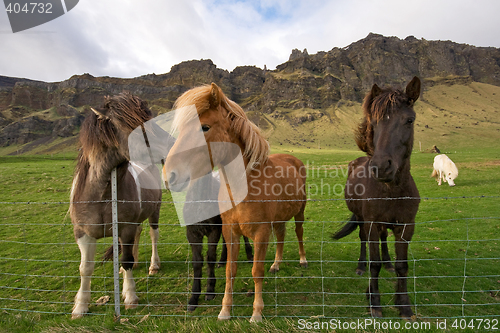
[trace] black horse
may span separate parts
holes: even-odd
[[[356,140],[358,147],[368,155],[350,163],[351,168],[346,185],[345,194],[347,205],[353,216],[346,226],[333,237],[338,239],[355,230],[358,224],[361,228],[360,235],[362,243],[369,241],[369,268],[371,275],[370,283],[367,292],[372,317],[382,317],[378,278],[382,264],[379,241],[382,237],[382,246],[384,246],[388,228],[393,230],[395,237],[396,258],[395,267],[397,279],[395,303],[402,317],[409,318],[413,315],[410,300],[407,293],[407,274],[408,270],[407,257],[408,246],[414,232],[414,223],[420,201],[418,190],[410,173],[410,158],[413,146],[415,113],[412,107],[420,94],[420,80],[415,76],[404,91],[392,89],[381,89],[375,84],[365,98],[363,106],[364,119],[358,128]],[[383,259],[388,262],[388,252]]]

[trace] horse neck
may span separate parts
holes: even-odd
[[[111,171],[116,167],[127,160],[123,158],[120,158],[116,151],[103,155],[88,162],[87,170],[82,170],[77,176],[83,176],[86,178],[81,180],[85,183],[80,188],[80,192],[75,195],[78,201],[84,201],[101,200],[104,193],[109,184],[111,177]]]

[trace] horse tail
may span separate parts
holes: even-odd
[[[104,253],[102,259],[104,261],[108,261],[113,260],[113,246],[110,246]],[[121,254],[122,250],[122,248],[120,240],[119,241],[119,245],[118,250],[119,248],[119,255]]]
[[[354,213],[351,217],[350,221],[345,224],[344,225],[341,230],[337,231],[332,237],[333,239],[337,240],[342,238],[350,234],[355,230],[356,230],[358,226],[360,223],[357,219],[356,215]]]
[[[436,178],[438,174],[436,169],[434,169],[431,175],[431,177],[432,177]]]

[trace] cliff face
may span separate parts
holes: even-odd
[[[237,67],[231,72],[216,67],[211,60],[187,61],[174,66],[169,73],[159,75],[150,74],[131,79],[104,77],[94,77],[88,74],[76,75],[62,82],[50,83],[14,78],[0,77],[0,147],[15,144],[23,144],[46,137],[66,137],[76,135],[82,120],[90,106],[99,106],[106,95],[116,94],[125,90],[148,100],[153,112],[158,113],[169,111],[180,94],[194,86],[216,82],[227,95],[249,112],[268,114],[273,118],[288,118],[282,114],[288,111],[304,109],[318,110],[315,117],[310,113],[298,119],[290,119],[290,123],[313,121],[321,111],[349,101],[359,102],[374,83],[381,85],[400,85],[416,75],[423,79],[428,87],[439,82],[465,83],[474,81],[500,86],[500,48],[480,48],[448,41],[434,41],[420,40],[411,36],[403,39],[372,34],[365,38],[346,47],[310,55],[307,51],[293,50],[288,61],[271,70],[262,69],[252,66]]]

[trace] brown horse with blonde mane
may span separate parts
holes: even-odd
[[[261,321],[264,304],[262,296],[265,257],[271,234],[276,234],[277,246],[275,260],[270,269],[271,273],[278,271],[282,260],[286,223],[294,216],[296,226],[295,230],[299,243],[300,265],[306,268],[307,264],[303,243],[303,226],[306,197],[305,189],[306,171],[302,161],[288,154],[269,154],[269,145],[256,125],[249,120],[240,106],[226,97],[222,91],[216,84],[212,84],[191,89],[178,98],[174,107],[179,108],[193,105],[197,108],[195,113],[186,112],[179,114],[176,120],[179,131],[179,137],[169,154],[165,164],[167,178],[171,190],[180,191],[195,178],[208,173],[216,166],[221,170],[234,159],[234,154],[224,149],[214,150],[212,144],[216,142],[232,143],[238,146],[238,152],[242,154],[246,171],[245,177],[247,183],[248,193],[242,202],[233,205],[231,209],[224,211],[221,206],[228,196],[233,199],[234,191],[229,185],[220,187],[219,204],[221,208],[222,230],[228,249],[225,293],[219,319],[230,319],[233,300],[233,283],[237,270],[237,260],[241,234],[250,238],[254,241],[254,259],[252,271],[255,287],[255,296],[251,321]],[[187,143],[195,132],[202,133],[209,148],[209,160],[194,148],[189,155],[180,153],[183,143]],[[190,120],[199,118],[199,122]]]
[[[367,293],[371,316],[382,317],[378,279],[382,263],[380,256],[379,240],[382,239],[383,262],[391,260],[384,242],[387,236],[387,229],[392,229],[396,239],[395,244],[396,255],[395,268],[397,275],[395,303],[402,317],[409,318],[413,316],[410,300],[407,291],[407,276],[408,268],[407,257],[408,247],[414,232],[414,224],[420,201],[418,190],[410,172],[410,158],[413,146],[415,113],[412,107],[420,94],[420,80],[415,76],[403,91],[396,89],[381,89],[375,84],[365,98],[363,106],[364,119],[357,129],[356,144],[367,156],[360,157],[349,164],[349,173],[345,190],[345,196],[348,208],[353,214],[350,221],[332,237],[338,239],[348,235],[359,226],[361,242],[369,242],[369,268],[371,277]]]

